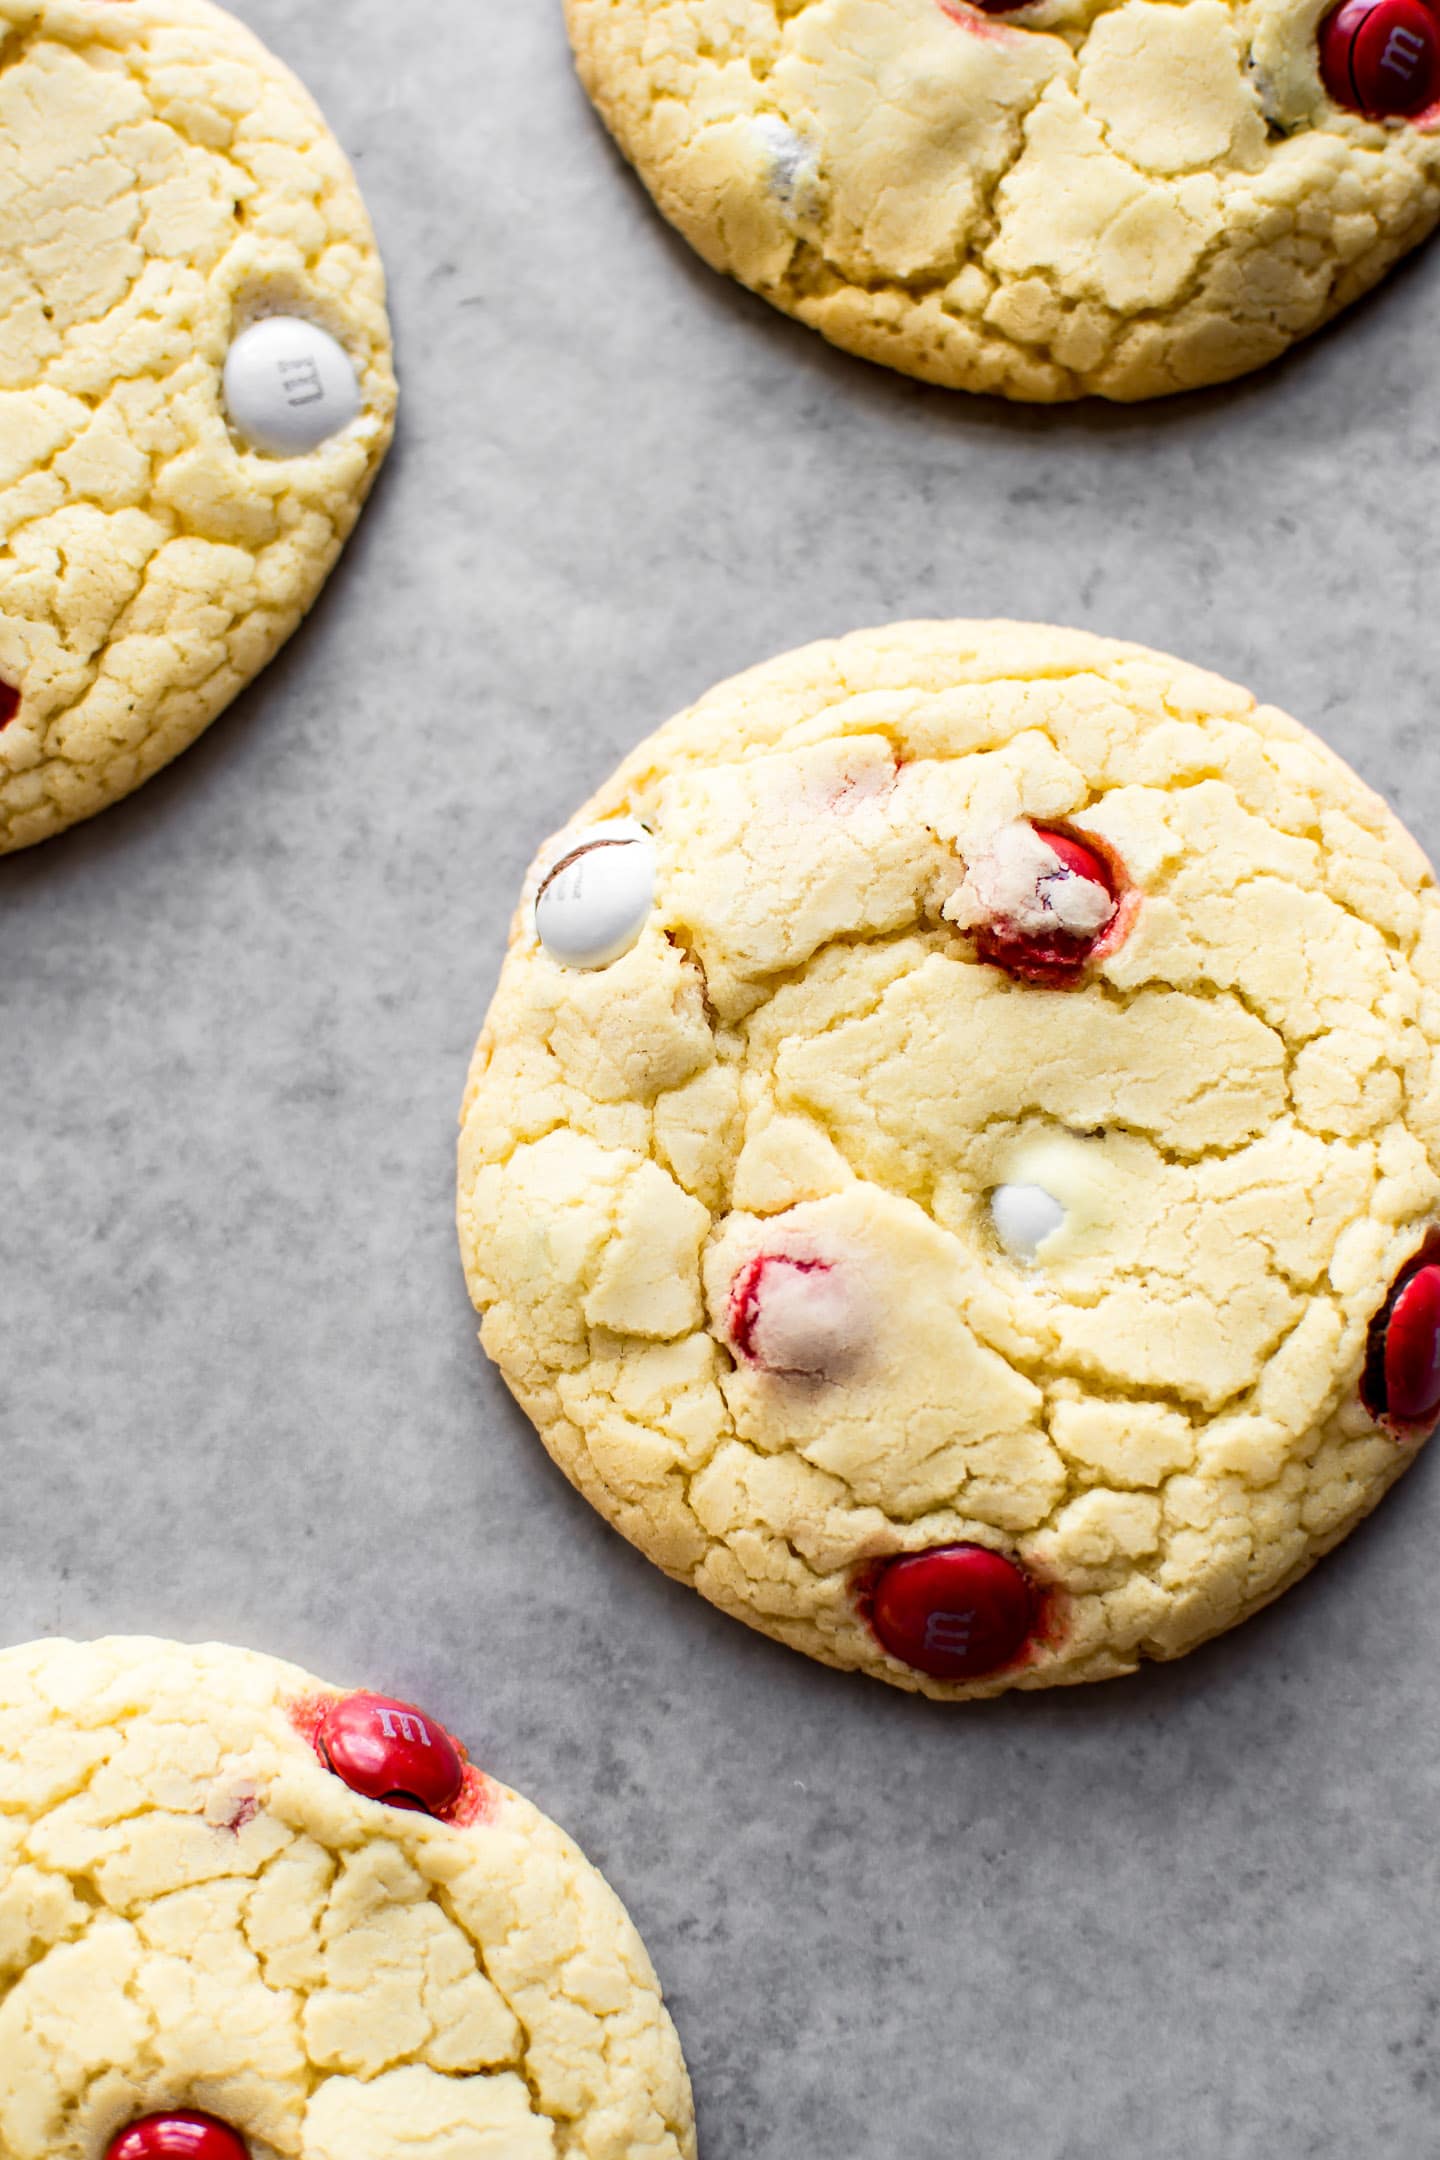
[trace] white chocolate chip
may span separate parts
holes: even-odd
[[[1066,1209],[1055,1196],[1041,1186],[1033,1184],[1005,1184],[995,1189],[990,1198],[991,1215],[997,1236],[1008,1255],[1019,1264],[1032,1265],[1037,1261],[1040,1247],[1065,1224]]]
[[[1059,930],[1076,937],[1093,937],[1112,920],[1116,903],[1103,885],[1075,873],[1031,824],[1019,820],[998,830],[969,864],[963,882],[941,910],[946,919],[965,929],[1001,923],[1022,935],[1041,935]]]
[[[224,396],[230,423],[251,449],[280,457],[303,456],[349,426],[361,409],[361,397],[354,364],[338,341],[318,325],[298,317],[272,315],[250,324],[232,343],[224,368]]]
[[[562,855],[542,881],[535,905],[535,929],[548,956],[562,966],[578,969],[602,969],[622,957],[639,939],[653,906],[656,868],[655,847],[650,834],[634,820],[615,819],[590,827],[570,839]]]

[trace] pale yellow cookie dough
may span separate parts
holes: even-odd
[[[642,745],[536,865],[472,1068],[461,1141],[459,1234],[485,1345],[569,1478],[643,1552],[726,1610],[813,1656],[946,1697],[1099,1678],[1182,1653],[1272,1599],[1371,1509],[1414,1452],[1372,1421],[1356,1394],[1371,1321],[1440,1210],[1440,908],[1426,860],[1386,807],[1305,728],[1224,681],[1145,649],[1035,625],[921,622],[812,646],[721,686]],[[882,1557],[970,1541],[1002,1550],[1051,1591],[1057,1625],[1027,1666],[966,1688],[929,1683],[881,1651],[860,1610],[859,1585]],[[977,957],[968,866],[1005,855],[998,841],[1039,820],[1099,841],[1126,873],[1125,932],[1076,988],[1030,987]],[[591,820],[625,815],[654,831],[654,910],[632,950],[598,970],[558,966],[533,929],[535,880]],[[849,1346],[827,1375],[785,1377],[734,1354],[729,1301],[748,1260],[777,1251],[836,1263],[811,1331]],[[992,1195],[1017,1184],[1051,1193],[1065,1220],[1026,1261],[998,1239]],[[772,1364],[807,1366],[783,1350],[794,1316],[774,1304]]]
[[[1001,18],[943,0],[566,0],[584,84],[665,214],[706,259],[852,352],[947,386],[1046,402],[1091,393],[1129,401],[1225,380],[1265,363],[1339,312],[1430,231],[1440,213],[1440,131],[1434,123],[1382,125],[1334,106],[1319,79],[1315,31],[1331,0],[1046,0]]]
[[[188,745],[266,664],[314,602],[353,524],[391,438],[395,397],[382,273],[366,211],[347,163],[305,90],[247,29],[205,0],[0,0],[0,680],[20,692],[19,712],[0,729],[0,853],[42,840],[127,794]],[[258,455],[230,432],[221,375],[232,337],[257,315],[303,315],[336,336],[358,371],[362,410],[347,429],[304,457]]]
[[[294,1705],[336,1693],[279,1661],[228,1648],[118,1639],[87,1645],[50,1641],[0,1653],[0,2151],[7,2160],[98,2160],[117,2131],[145,2114],[189,2107],[221,2116],[247,2140],[254,2160],[675,2160],[694,2155],[691,2097],[679,2047],[643,1946],[618,1900],[569,1839],[515,1793],[487,1782],[480,1819],[461,1829],[359,1798],[324,1768],[292,1720]]]

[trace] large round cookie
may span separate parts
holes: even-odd
[[[664,212],[706,259],[849,350],[943,385],[1047,402],[1088,393],[1132,400],[1228,379],[1266,362],[1340,311],[1430,231],[1440,210],[1440,22],[1420,0],[1352,0],[1332,21],[1325,0],[1045,0],[988,14],[965,0],[566,0],[583,82]]]
[[[1440,1212],[1440,912],[1428,865],[1386,807],[1299,724],[1215,677],[1139,648],[1039,626],[911,623],[808,648],[723,685],[640,747],[535,866],[475,1061],[464,1111],[458,1220],[483,1341],[568,1477],[655,1562],[743,1620],[821,1659],[945,1696],[1100,1678],[1182,1653],[1272,1599],[1369,1511],[1440,1410],[1440,1272],[1426,1243]]]
[[[128,793],[188,745],[270,659],[316,598],[353,524],[390,440],[395,396],[382,274],[369,222],[349,167],[306,92],[243,26],[205,0],[0,0],[0,646],[0,853],[40,841]],[[285,328],[255,337],[255,323],[272,316]]]
[[[694,2154],[691,2099],[679,2047],[642,1944],[617,1899],[573,1844],[529,1804],[467,1763],[433,1719],[385,1698],[343,1695],[272,1659],[232,1649],[117,1639],[86,1645],[50,1641],[0,1653],[0,2150],[8,2160],[460,2160],[674,2160]],[[187,2141],[174,2122],[192,2113],[215,2120]],[[396,1790],[402,1805],[364,1796]]]

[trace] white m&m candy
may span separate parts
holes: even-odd
[[[579,832],[542,881],[535,904],[535,929],[548,956],[564,967],[595,970],[610,965],[633,947],[643,930],[654,902],[656,863],[654,843],[649,833],[634,820],[616,818]]]
[[[355,368],[342,346],[324,328],[301,318],[275,315],[254,322],[232,342],[224,370],[224,397],[231,424],[252,449],[282,457],[306,454],[348,426],[360,412],[361,396]]]
[[[1036,1184],[1015,1183],[998,1186],[991,1195],[990,1204],[993,1224],[1000,1243],[1010,1258],[1026,1265],[1034,1263],[1041,1245],[1065,1224],[1067,1210],[1050,1191]]]

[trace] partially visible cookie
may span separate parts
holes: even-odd
[[[384,1697],[338,1693],[282,1662],[239,1650],[117,1638],[92,1644],[47,1641],[0,1653],[0,2150],[7,2160],[623,2160],[681,2160],[695,2151],[684,2061],[643,1946],[618,1900],[573,1844],[527,1802],[483,1774],[424,1712]]]
[[[38,842],[124,796],[185,748],[267,663],[315,600],[355,520],[391,439],[395,398],[383,276],[368,218],[348,164],[306,91],[245,27],[206,0],[0,0],[0,733],[0,853]]]
[[[1430,232],[1440,211],[1440,16],[1421,0],[1177,0],[673,0],[566,0],[582,81],[663,212],[707,260],[848,350],[942,385],[1044,402],[1090,394],[1131,401],[1230,379],[1267,362],[1338,313]]]
[[[535,863],[470,1077],[460,1154],[459,1235],[485,1345],[568,1477],[657,1564],[752,1625],[818,1658],[949,1699],[1101,1678],[1185,1652],[1279,1594],[1379,1501],[1440,1413],[1440,903],[1426,859],[1383,803],[1296,721],[1179,660],[1075,632],[1006,623],[911,623],[806,648],[722,685],[639,747]]]

